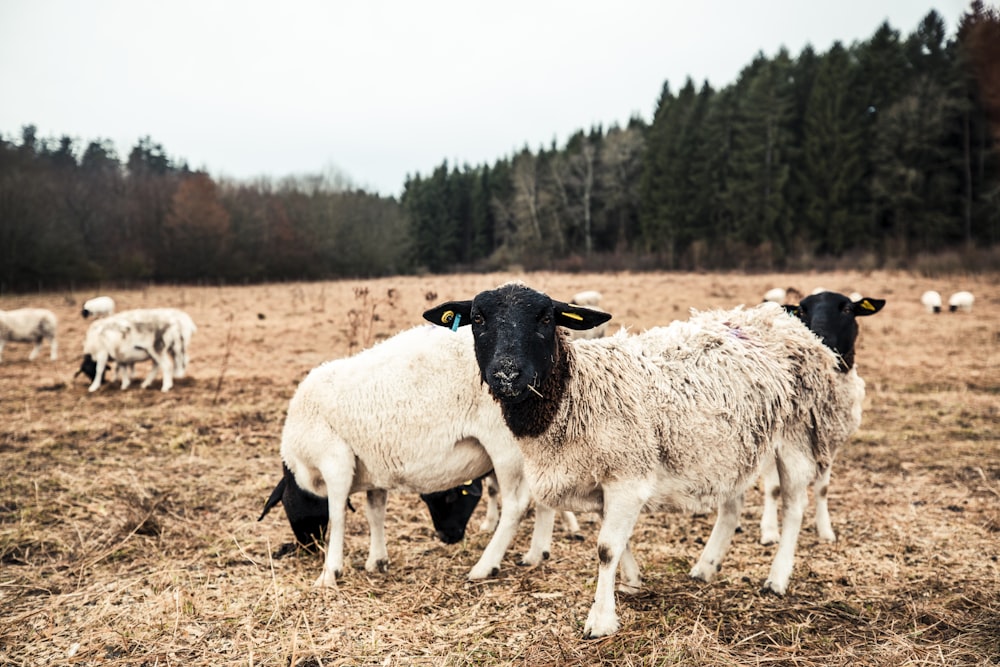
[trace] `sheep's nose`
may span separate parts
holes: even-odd
[[[517,379],[520,375],[520,371],[511,358],[505,358],[498,361],[495,365],[493,371],[494,377],[504,383],[510,383]]]

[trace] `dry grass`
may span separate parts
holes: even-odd
[[[864,424],[835,466],[831,506],[838,544],[819,544],[811,527],[803,533],[790,594],[784,599],[757,595],[774,549],[756,545],[759,498],[751,493],[740,535],[717,583],[702,586],[685,576],[710,531],[712,518],[654,512],[641,518],[633,541],[646,583],[643,594],[618,600],[624,629],[600,641],[580,640],[596,579],[596,524],[585,522],[582,544],[557,537],[552,559],[534,570],[514,566],[516,553],[526,551],[529,529],[524,526],[499,578],[471,585],[464,578],[488,539],[473,529],[464,544],[447,547],[435,541],[425,511],[416,496],[389,496],[390,573],[376,576],[363,572],[368,536],[361,510],[349,517],[348,556],[353,567],[335,591],[311,588],[321,563],[315,555],[270,556],[292,536],[280,511],[257,524],[257,514],[277,478],[279,436],[285,408],[298,381],[318,362],[347,354],[351,347],[418,323],[429,292],[435,300],[463,297],[510,277],[496,274],[226,288],[157,288],[113,294],[122,308],[172,304],[187,309],[197,321],[190,375],[169,393],[109,387],[89,396],[83,378],[72,379],[85,328],[77,307],[90,293],[0,299],[0,309],[30,304],[52,308],[61,318],[62,359],[28,363],[28,345],[8,345],[0,374],[0,665],[611,665],[1000,665],[1000,293],[997,275],[933,280],[896,273],[746,276],[680,274],[563,275],[543,273],[524,277],[528,283],[562,297],[584,288],[600,288],[615,322],[637,330],[686,315],[688,308],[756,302],[768,287],[795,285],[807,293],[816,285],[888,298],[887,310],[864,322],[858,363],[870,387]],[[927,289],[975,291],[976,313],[930,316],[919,309],[919,294]],[[377,313],[370,330],[357,313]]]

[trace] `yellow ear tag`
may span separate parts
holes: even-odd
[[[561,312],[562,316],[579,321],[583,321],[583,317],[578,314],[570,312]]]
[[[450,310],[443,312],[441,319],[442,324],[449,324],[454,318],[454,312]]]
[[[873,306],[869,300],[866,299],[861,302],[861,307],[867,310],[874,311],[875,307]]]

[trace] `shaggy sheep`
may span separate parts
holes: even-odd
[[[844,387],[845,395],[853,395],[848,424],[851,432],[844,434],[844,441],[829,441],[831,465],[825,468],[813,482],[817,535],[821,541],[833,542],[837,539],[829,516],[828,493],[833,460],[841,444],[860,426],[866,384],[857,372],[855,364],[855,348],[859,330],[857,318],[876,314],[885,306],[885,300],[861,297],[854,299],[831,291],[806,297],[799,305],[786,307],[790,313],[796,316],[838,356],[841,361],[837,378]],[[778,542],[780,537],[777,501],[781,496],[780,483],[775,461],[769,459],[761,476],[764,493],[760,542],[766,545]],[[783,446],[779,441],[774,448],[779,451]]]
[[[34,343],[34,347],[29,356],[29,360],[36,360],[44,341],[48,340],[50,347],[50,359],[55,360],[58,356],[58,344],[56,339],[57,329],[57,318],[50,310],[37,308],[25,308],[16,310],[4,311],[0,310],[0,361],[2,361],[2,355],[4,347],[7,342],[13,342]]]
[[[966,312],[971,312],[974,301],[974,295],[967,291],[960,291],[951,295],[949,299],[949,312],[956,312],[960,310]]]
[[[942,299],[940,293],[932,290],[928,290],[923,293],[921,297],[921,303],[928,313],[940,313],[942,308]]]
[[[604,339],[571,343],[557,327],[588,328],[607,320],[609,315],[560,302],[518,283],[479,293],[473,300],[445,303],[424,313],[427,320],[440,325],[471,323],[481,377],[496,398],[524,456],[524,470],[534,497],[548,506],[604,513],[598,540],[599,571],[594,603],[585,622],[585,637],[602,637],[619,629],[614,593],[615,572],[621,563],[626,592],[639,588],[639,570],[627,544],[642,508],[669,505],[696,511],[718,502],[719,517],[691,577],[708,581],[714,578],[738,525],[744,491],[757,479],[762,463],[776,455],[773,444],[780,434],[784,446],[778,454],[785,526],[764,590],[783,595],[787,589],[809,483],[829,464],[828,442],[851,430],[844,404],[852,402],[836,381],[837,356],[801,323],[776,305],[696,314],[691,320],[629,336],[623,333]]]
[[[522,473],[523,459],[495,401],[481,383],[468,330],[456,333],[425,326],[407,330],[351,357],[328,362],[312,370],[300,384],[290,402],[282,433],[281,458],[301,491],[329,499],[329,532],[324,567],[315,584],[331,587],[343,571],[345,514],[349,494],[365,490],[371,545],[365,567],[369,571],[384,571],[388,565],[384,523],[387,490],[429,493],[454,487],[494,470],[503,495],[500,522],[482,556],[467,576],[477,580],[496,574],[530,498]],[[535,566],[549,555],[554,511],[539,505],[531,545],[521,562]],[[289,514],[294,529],[301,518]]]
[[[173,384],[175,359],[182,358],[184,348],[181,328],[176,317],[162,309],[125,311],[116,315],[96,320],[88,328],[84,344],[84,358],[77,374],[83,373],[92,380],[89,391],[94,392],[100,388],[108,361],[116,361],[116,373],[121,379],[121,389],[126,390],[130,385],[134,364],[148,359],[153,361],[153,368],[143,381],[141,388],[149,387],[159,371],[163,373],[162,392],[168,392]]]
[[[105,296],[99,296],[87,300],[84,304],[81,313],[83,318],[87,318],[93,316],[95,319],[112,315],[115,311],[115,302],[111,297]]]

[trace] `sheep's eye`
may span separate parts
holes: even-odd
[[[551,315],[547,313],[541,316],[539,321],[543,324],[547,325],[551,323],[552,319]]]
[[[477,325],[483,325],[485,322],[485,320],[481,314],[477,313],[472,317],[472,322]]]

